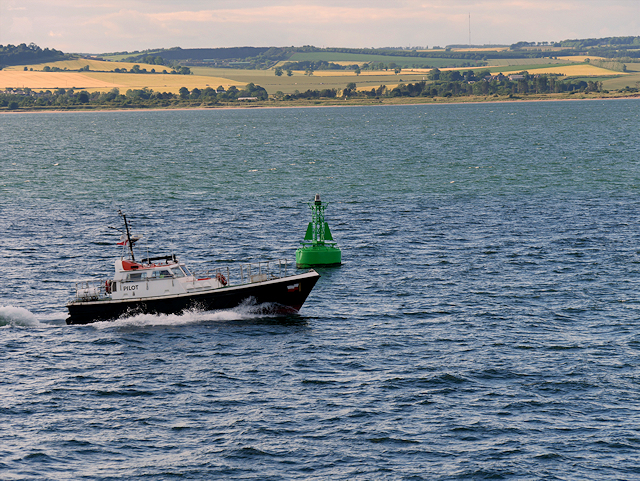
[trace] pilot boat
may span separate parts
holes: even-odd
[[[143,313],[162,314],[175,314],[191,309],[204,310],[230,309],[247,302],[263,306],[270,313],[294,313],[300,310],[320,276],[313,268],[303,273],[287,274],[287,261],[283,259],[238,265],[233,268],[219,267],[201,275],[195,275],[174,254],[135,261],[134,244],[141,238],[131,235],[125,214],[120,212],[126,230],[119,244],[130,251],[126,259],[124,255],[115,261],[115,275],[110,279],[84,281],[76,284],[75,298],[67,304],[69,315],[66,324],[86,324],[99,321],[106,321]]]

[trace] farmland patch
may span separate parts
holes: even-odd
[[[370,62],[382,62],[386,64],[394,63],[400,66],[409,65],[417,65],[438,67],[451,66],[460,66],[464,63],[468,63],[470,60],[458,59],[431,58],[404,56],[380,55],[357,54],[337,52],[311,52],[307,53],[294,53],[288,61],[296,62],[301,61],[312,61],[345,62],[353,64],[360,64]]]

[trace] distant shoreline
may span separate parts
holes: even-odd
[[[47,113],[109,112],[171,111],[203,110],[264,109],[297,108],[342,107],[423,105],[483,104],[544,102],[563,101],[623,100],[640,99],[640,93],[628,95],[584,94],[573,95],[561,94],[557,96],[553,94],[530,95],[511,97],[473,97],[441,98],[409,97],[374,99],[323,100],[263,101],[248,103],[227,103],[219,105],[203,106],[148,107],[144,106],[106,108],[102,105],[91,108],[70,108],[66,109],[52,108],[36,108],[9,110],[1,110],[0,114]]]

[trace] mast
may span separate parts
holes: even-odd
[[[312,211],[313,239],[314,244],[324,244],[325,238],[325,228],[324,213],[326,206],[322,204],[319,194],[315,194],[314,203],[310,205]]]
[[[135,262],[134,254],[133,249],[133,243],[131,240],[130,232],[128,224],[126,219],[126,215],[120,210],[117,212],[122,216],[126,230],[128,244],[129,246],[132,261]]]

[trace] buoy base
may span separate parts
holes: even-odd
[[[341,250],[335,246],[319,245],[306,245],[297,249],[295,253],[296,261],[296,267],[301,268],[337,266],[341,264]]]

